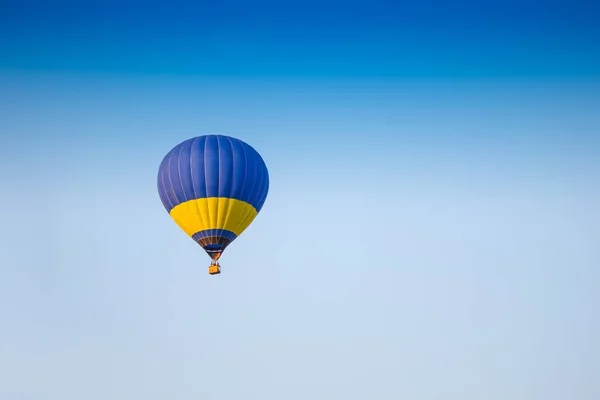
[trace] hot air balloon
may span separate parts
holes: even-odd
[[[253,147],[239,139],[222,135],[203,135],[186,140],[174,147],[164,158],[159,168],[157,182],[158,192],[163,205],[176,224],[189,236],[200,245],[212,260],[208,270],[210,275],[221,274],[221,268],[218,261],[225,250],[251,224],[263,207],[269,190],[269,174],[265,163],[261,156]]]

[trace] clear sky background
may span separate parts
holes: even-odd
[[[418,2],[244,2],[240,1],[160,3],[3,1],[0,5],[0,400],[240,399],[593,400],[600,398],[600,296],[597,289],[600,276],[600,7],[592,2]],[[220,133],[246,140],[262,154],[271,173],[270,195],[257,219],[223,256],[221,276],[207,275],[208,256],[174,224],[160,203],[155,179],[161,159],[178,142],[204,133]]]

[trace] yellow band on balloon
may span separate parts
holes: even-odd
[[[219,197],[212,197],[190,200],[177,205],[170,211],[170,215],[179,227],[190,237],[194,234],[201,231],[211,229],[222,229],[230,231],[234,233],[238,236],[249,226],[257,215],[256,209],[248,203],[235,199]]]

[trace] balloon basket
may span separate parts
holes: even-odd
[[[211,264],[208,268],[208,271],[210,275],[216,275],[221,273],[221,268],[219,264],[217,263],[213,263],[215,264]]]

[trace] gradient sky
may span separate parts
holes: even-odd
[[[4,1],[0,7],[0,400],[238,399],[593,400],[600,398],[600,296],[597,289],[600,273],[600,7],[592,2],[423,2],[406,5],[396,2],[199,2],[161,3]],[[271,175],[270,195],[256,220],[222,257],[223,274],[213,278],[206,273],[210,258],[167,216],[156,191],[156,174],[162,157],[178,142],[204,133],[220,133],[246,140],[263,155]]]

